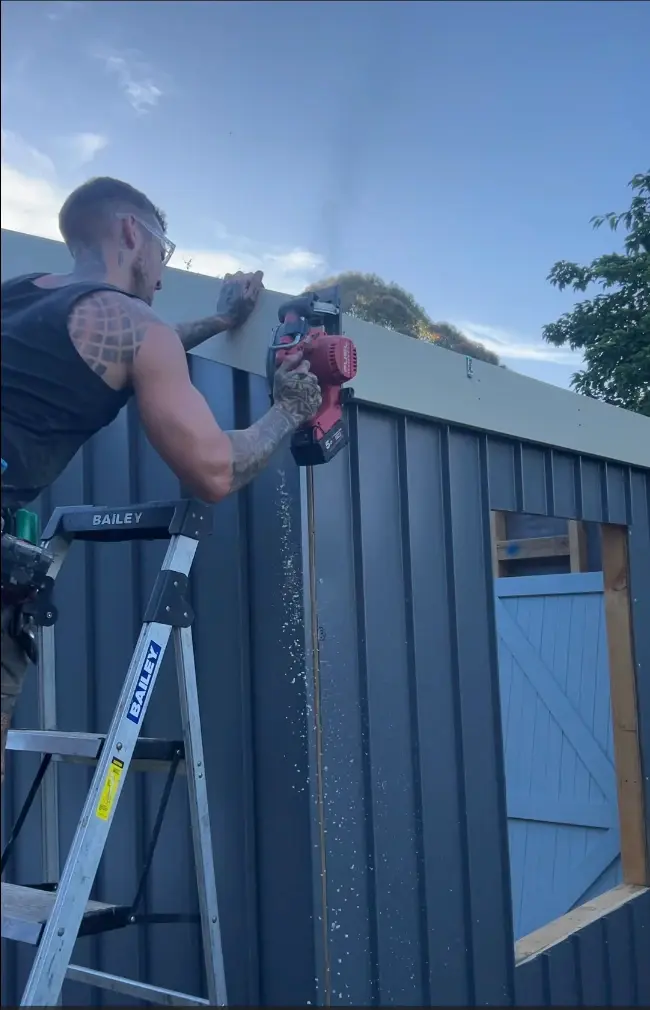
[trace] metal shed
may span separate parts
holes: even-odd
[[[648,833],[650,744],[650,420],[349,318],[345,328],[358,344],[360,369],[350,410],[351,447],[313,473],[298,470],[285,452],[248,489],[215,508],[215,534],[201,547],[193,581],[196,646],[230,998],[237,1005],[648,1005],[650,996],[650,910]],[[513,932],[489,510],[581,519],[605,524],[602,539],[624,884],[514,943]],[[57,597],[58,716],[61,729],[106,729],[160,554],[156,545],[75,545]],[[145,442],[130,408],[75,459],[41,507],[44,514],[59,504],[115,504],[177,496],[177,483]],[[268,292],[243,333],[213,339],[191,358],[193,376],[223,426],[242,428],[267,408],[263,358],[281,296]],[[79,941],[75,961],[188,992],[202,989],[196,928],[161,925]],[[155,778],[134,776],[127,785],[97,887],[98,898],[130,899],[160,787]],[[195,910],[191,849],[183,789],[179,788],[164,831],[147,895],[147,908]],[[172,322],[209,313],[214,306],[216,281],[170,269],[159,309]],[[68,268],[67,252],[57,243],[3,231],[1,275]],[[60,850],[64,857],[90,774],[84,767],[59,769]],[[42,880],[45,868],[38,812],[33,812],[7,875],[19,884]],[[143,732],[172,737],[179,731],[175,686],[166,670],[154,693]],[[3,945],[3,1002],[16,1003],[28,970],[30,952]],[[10,822],[35,770],[10,754],[3,821]],[[66,1005],[95,1005],[107,999],[77,983],[66,983]],[[35,725],[36,693],[33,677],[16,715],[20,726]]]

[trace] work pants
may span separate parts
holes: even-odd
[[[2,782],[4,782],[5,766],[5,751],[7,735],[10,726],[14,708],[21,691],[29,664],[29,660],[24,650],[12,634],[16,621],[15,607],[3,605],[1,613],[1,707]]]

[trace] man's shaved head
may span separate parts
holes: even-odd
[[[173,253],[174,246],[166,236],[166,220],[164,214],[143,193],[126,183],[110,177],[98,177],[90,180],[73,191],[66,200],[59,214],[59,225],[61,233],[76,262],[76,270],[108,281],[151,304],[156,291],[161,289],[162,270]]]
[[[126,183],[110,177],[99,177],[90,180],[80,186],[69,195],[59,212],[59,225],[62,236],[72,254],[95,245],[110,234],[111,221],[114,216],[121,213],[139,215],[157,224],[162,232],[166,231],[166,216],[143,193]]]

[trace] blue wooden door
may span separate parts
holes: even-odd
[[[621,881],[620,849],[602,573],[496,579],[496,603],[515,938],[521,937]]]

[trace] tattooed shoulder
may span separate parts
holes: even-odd
[[[71,340],[77,351],[86,364],[111,387],[119,389],[128,384],[131,365],[150,325],[157,323],[159,319],[151,309],[143,303],[120,293],[103,291],[95,293],[80,301],[73,309],[69,319],[68,328]]]

